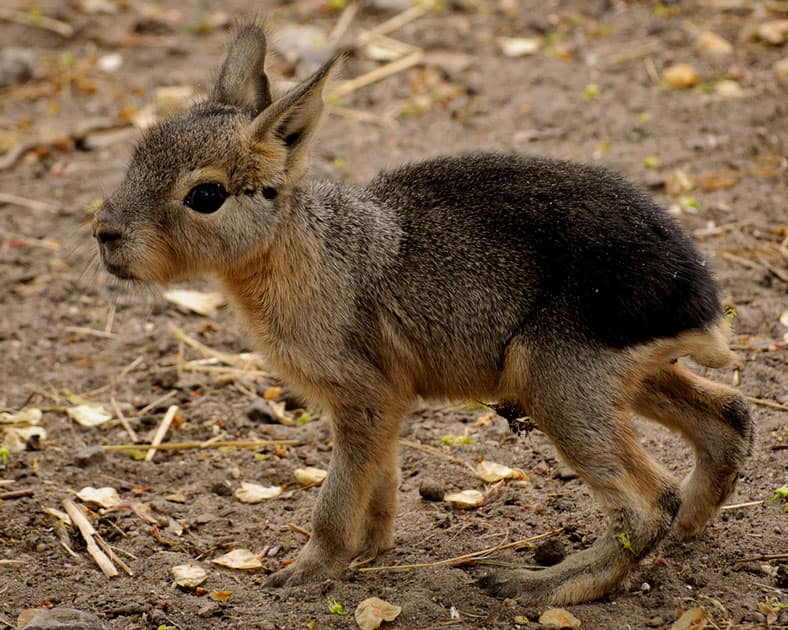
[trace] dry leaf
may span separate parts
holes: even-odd
[[[778,19],[765,22],[760,25],[757,30],[758,36],[764,41],[774,45],[780,45],[784,43],[788,40],[788,19]]]
[[[671,87],[679,89],[684,89],[692,87],[696,85],[700,82],[700,78],[692,67],[687,64],[676,64],[665,69],[663,73],[663,78]]]
[[[190,588],[196,587],[207,579],[207,572],[199,565],[191,563],[175,566],[171,570],[175,583],[181,587]]]
[[[163,292],[163,297],[177,306],[184,310],[194,312],[209,317],[215,317],[217,309],[225,303],[224,296],[216,292],[204,292],[192,290],[178,289],[174,289]]]
[[[37,408],[27,408],[12,414],[7,412],[0,413],[0,424],[11,424],[34,425],[38,424],[42,417],[42,411]]]
[[[212,563],[234,569],[257,569],[263,566],[261,561],[257,556],[247,549],[239,548],[231,551],[217,558],[211,560]]]
[[[503,54],[508,57],[515,58],[535,54],[541,47],[542,43],[539,38],[520,38],[498,37],[496,40]]]
[[[788,327],[788,309],[787,309],[782,312],[782,313],[779,319],[780,323],[784,326]]]
[[[66,525],[71,527],[72,523],[70,516],[66,513],[57,509],[51,508],[43,508],[43,512],[48,515],[60,521]]]
[[[706,610],[702,607],[698,607],[686,610],[670,628],[670,630],[700,630],[707,627],[706,618]]]
[[[362,601],[357,607],[354,614],[355,620],[358,626],[362,630],[373,630],[379,628],[383,621],[392,621],[396,619],[401,612],[401,607],[393,605],[377,597],[371,597]]]
[[[224,590],[213,590],[208,593],[209,598],[220,603],[225,604],[228,602],[232,595],[232,591]]]
[[[569,612],[561,608],[548,608],[539,618],[539,623],[545,625],[554,626],[563,629],[577,630],[581,625],[581,621]]]
[[[481,461],[476,468],[476,475],[485,482],[491,483],[505,479],[516,479],[527,480],[528,478],[524,471],[510,468],[501,464],[489,461]]]
[[[257,484],[246,482],[242,482],[240,488],[236,489],[235,494],[236,498],[245,503],[256,503],[280,496],[283,490],[282,486],[275,486],[265,487]]]
[[[710,57],[724,57],[732,54],[734,50],[732,44],[716,33],[709,31],[705,31],[699,37],[695,45],[696,50],[703,55]]]
[[[117,492],[114,488],[110,487],[94,488],[89,486],[84,488],[77,493],[78,498],[87,503],[91,503],[103,508],[111,508],[116,506],[122,502]]]
[[[686,172],[680,169],[676,169],[669,175],[665,181],[666,192],[668,195],[675,196],[685,195],[693,191],[695,187],[694,179]]]
[[[468,509],[480,506],[484,501],[484,494],[477,490],[467,490],[448,494],[444,496],[444,501],[448,502],[454,507],[460,509]]]
[[[84,404],[73,407],[67,408],[66,412],[70,418],[82,426],[89,427],[93,427],[98,426],[106,422],[112,418],[112,414],[105,410],[101,405],[95,404]]]
[[[300,468],[293,471],[294,476],[300,485],[304,487],[308,487],[318,485],[322,483],[328,474],[327,471],[319,468],[311,467],[307,467],[305,468]]]

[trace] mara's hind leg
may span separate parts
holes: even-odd
[[[591,547],[570,556],[560,564],[540,571],[517,570],[488,576],[482,579],[481,585],[498,595],[519,598],[529,604],[571,604],[595,599],[612,590],[627,574],[666,534],[680,506],[679,490],[674,481],[643,449],[633,433],[624,385],[635,377],[625,359],[619,355],[605,356],[589,350],[563,359],[547,352],[531,357],[533,367],[527,377],[530,395],[525,405],[538,426],[549,436],[563,457],[590,486],[610,517],[610,524]]]
[[[682,483],[682,506],[676,521],[676,530],[679,537],[686,538],[699,534],[718,508],[733,490],[740,469],[751,448],[753,437],[753,430],[748,405],[743,397],[733,388],[710,381],[691,372],[676,362],[644,380],[633,401],[633,407],[636,412],[681,433],[694,446],[696,461],[693,470]]]

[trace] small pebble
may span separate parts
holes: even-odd
[[[420,483],[419,490],[421,498],[427,501],[433,501],[438,502],[443,501],[445,493],[445,489],[443,485],[431,479],[425,479]]]
[[[93,445],[79,449],[74,456],[74,464],[82,468],[94,465],[106,461],[106,454],[100,447]]]

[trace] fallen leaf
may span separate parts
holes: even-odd
[[[545,625],[554,626],[563,629],[577,630],[581,625],[581,621],[569,612],[561,608],[548,608],[539,618],[539,623]]]
[[[232,595],[232,591],[224,590],[213,590],[208,593],[208,597],[213,600],[223,604],[227,604]]]
[[[103,508],[111,508],[116,506],[122,502],[116,490],[111,487],[96,488],[88,486],[84,488],[77,493],[78,498],[87,503],[91,503],[99,506]]]
[[[112,418],[112,414],[105,410],[101,405],[95,404],[84,404],[73,407],[66,408],[67,415],[73,420],[82,426],[89,427],[93,427],[98,426],[108,421]]]
[[[758,36],[764,41],[773,45],[780,45],[784,43],[788,40],[788,19],[779,19],[767,21],[758,26],[757,32]]]
[[[174,289],[163,292],[163,297],[183,310],[190,311],[209,317],[215,317],[217,313],[217,309],[225,303],[224,295],[216,292],[203,292],[194,290],[178,289]]]
[[[693,191],[695,187],[694,178],[682,169],[676,169],[665,179],[665,187],[667,195],[676,196],[685,195]]]
[[[700,630],[707,627],[706,620],[706,610],[702,607],[697,607],[685,611],[670,628],[670,630]]]
[[[66,513],[57,509],[46,507],[48,508],[43,508],[43,512],[48,515],[60,521],[67,526],[71,526],[72,522],[70,516]]]
[[[696,85],[700,82],[700,78],[692,67],[687,64],[677,64],[669,67],[663,71],[663,79],[672,87],[678,89],[684,89],[692,87]]]
[[[281,496],[283,489],[281,486],[275,486],[265,487],[257,484],[246,482],[241,482],[241,486],[235,491],[235,495],[241,502],[248,503],[256,503]]]
[[[362,630],[374,630],[380,627],[383,621],[392,621],[396,619],[401,612],[401,607],[389,603],[377,597],[370,597],[359,603],[354,613],[355,620],[358,626]]]
[[[508,57],[515,58],[535,54],[541,48],[542,42],[540,38],[520,38],[498,37],[496,40],[503,54]]]
[[[734,50],[732,44],[716,33],[709,31],[704,31],[698,38],[695,45],[696,50],[701,54],[710,57],[724,57],[732,54]]]
[[[704,190],[709,191],[732,188],[738,183],[738,175],[737,171],[731,170],[716,172],[708,172],[702,173],[699,177],[699,184]]]
[[[779,320],[782,325],[788,327],[788,309],[785,309],[780,316]]]
[[[34,425],[39,423],[42,417],[42,411],[37,408],[29,408],[13,413],[4,412],[0,413],[0,424],[13,424]]]
[[[311,467],[307,467],[305,468],[299,468],[294,470],[293,473],[299,484],[304,487],[309,487],[321,484],[325,479],[327,475],[327,471],[319,468]]]
[[[175,566],[171,570],[175,583],[181,587],[190,588],[196,587],[207,579],[207,572],[199,565],[191,563]]]
[[[257,556],[247,549],[239,548],[231,551],[217,558],[211,560],[212,563],[230,568],[247,570],[260,568],[263,566],[261,561]]]
[[[485,460],[479,463],[476,468],[476,475],[485,482],[491,483],[505,479],[516,479],[527,480],[528,478],[525,472],[520,469],[513,469],[501,464]]]
[[[454,507],[458,509],[468,509],[480,506],[484,501],[484,494],[477,490],[465,490],[460,492],[448,494],[444,496],[444,501],[448,502]]]

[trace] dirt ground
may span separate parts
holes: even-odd
[[[107,628],[355,628],[352,612],[360,601],[374,595],[403,608],[389,628],[535,627],[542,610],[492,598],[473,584],[481,575],[506,563],[535,564],[533,547],[498,552],[483,562],[400,571],[346,572],[341,579],[300,588],[265,590],[264,577],[292,558],[303,544],[318,489],[299,487],[292,470],[309,465],[326,469],[331,454],[327,431],[321,420],[288,424],[254,422],[245,412],[275,381],[210,361],[204,350],[179,343],[172,326],[213,350],[233,357],[252,350],[234,315],[223,307],[213,317],[182,312],[158,292],[127,292],[98,270],[88,224],[98,201],[119,182],[137,131],[134,126],[162,86],[205,86],[226,42],[228,15],[267,14],[285,49],[268,65],[279,82],[301,76],[325,51],[301,30],[286,36],[288,26],[309,24],[328,35],[340,21],[344,2],[79,1],[3,2],[34,25],[0,20],[0,43],[33,52],[32,78],[0,90],[0,381],[0,408],[11,415],[23,408],[41,408],[46,437],[0,459],[0,493],[23,492],[0,503],[0,627],[14,627],[22,609],[60,605],[96,614]],[[313,155],[311,176],[363,183],[381,169],[433,155],[479,149],[526,152],[605,164],[650,190],[689,229],[717,275],[724,301],[735,306],[735,366],[709,373],[720,382],[735,382],[755,400],[756,443],[730,504],[752,504],[723,511],[696,542],[667,541],[635,571],[628,583],[601,601],[566,608],[588,628],[670,628],[684,609],[705,608],[699,628],[788,627],[786,578],[776,574],[788,551],[788,517],[781,500],[767,502],[788,480],[788,328],[779,320],[788,307],[788,90],[777,74],[788,45],[766,42],[761,25],[788,17],[786,2],[744,0],[665,3],[606,1],[447,0],[388,34],[424,53],[415,64],[332,102]],[[562,528],[556,538],[567,552],[587,547],[603,528],[603,516],[587,490],[538,431],[519,438],[483,408],[463,403],[425,404],[409,417],[403,430],[402,477],[395,547],[372,566],[431,563]],[[156,529],[132,510],[91,511],[94,527],[134,572],[107,579],[87,554],[82,537],[45,513],[86,486],[110,487],[158,522]],[[112,405],[113,398],[140,442],[149,442],[169,405],[180,408],[164,442],[270,439],[298,441],[295,446],[159,451],[151,462],[127,451],[99,453],[85,448],[131,442]],[[649,423],[635,422],[643,443],[679,477],[691,468],[691,452],[677,437]],[[365,2],[340,39],[345,45],[358,45],[360,34],[407,9],[408,1]],[[420,498],[419,486],[427,480],[447,491],[475,489],[489,492],[484,506],[466,511]],[[474,464],[482,458],[524,470],[531,483],[485,486],[460,460]],[[68,391],[111,410],[114,419],[90,429],[70,420]],[[342,79],[351,79],[388,63],[371,56],[404,54],[380,39],[377,52],[357,46]],[[283,495],[259,504],[244,504],[233,494],[243,481],[285,486]],[[220,567],[209,561],[235,548],[247,548],[263,560],[261,569],[241,571]],[[198,590],[174,586],[170,568],[195,560],[209,576]],[[698,84],[683,90],[668,85],[662,72],[676,63],[690,64],[698,76]],[[537,39],[541,49],[519,57],[505,55],[499,37]],[[703,47],[703,31],[711,31],[733,45]],[[75,29],[69,37],[53,32],[41,14]],[[442,445],[450,435],[468,436],[467,445]],[[209,283],[192,283],[189,288],[212,291]]]

